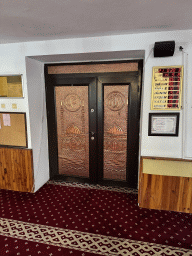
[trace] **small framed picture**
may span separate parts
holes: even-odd
[[[148,136],[178,136],[179,130],[179,113],[149,113],[149,121]]]

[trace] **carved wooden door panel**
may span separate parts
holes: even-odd
[[[58,166],[59,174],[70,176],[89,178],[90,171],[89,166],[93,165],[89,158],[92,153],[89,149],[93,142],[92,140],[96,140],[98,132],[94,133],[89,130],[89,123],[93,123],[92,117],[89,118],[89,87],[85,85],[64,86],[55,86],[55,95],[57,127],[58,153]],[[126,181],[127,161],[127,136],[128,102],[128,97],[129,85],[109,85],[102,86],[102,90],[104,91],[103,106],[103,150],[103,169],[103,179],[107,180]],[[90,115],[94,108],[90,110]]]
[[[52,134],[49,138],[50,154],[50,159],[53,154],[53,161],[50,160],[52,175],[61,177],[76,178],[82,178],[87,181],[89,180],[93,182],[96,180],[97,163],[96,118],[96,78],[64,78],[60,79],[57,79],[53,87],[49,87],[50,94],[54,94],[54,102],[50,96],[49,103],[53,105],[53,108],[49,107],[50,111],[48,113],[50,117],[49,119],[49,134]]]
[[[127,151],[127,130],[128,108],[128,93],[129,85],[105,85],[104,88],[104,149],[103,147],[104,152],[103,157],[104,157],[103,162],[103,178],[106,179],[119,180],[126,181]]]
[[[73,176],[89,177],[89,134],[88,97],[88,86],[56,86],[55,89],[56,109],[57,117],[57,126],[58,148],[58,154],[59,174],[63,174]]]

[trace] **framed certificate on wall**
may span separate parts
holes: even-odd
[[[153,67],[152,82],[151,108],[151,110],[180,110],[181,108],[182,93],[183,73],[183,66],[168,66],[164,67]]]
[[[149,123],[148,136],[178,136],[179,128],[179,113],[149,113]]]

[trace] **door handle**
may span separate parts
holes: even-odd
[[[90,137],[92,141],[95,139],[94,135],[95,137],[95,132],[90,132],[91,136],[92,137]]]

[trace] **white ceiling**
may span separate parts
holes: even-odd
[[[7,43],[31,41],[47,40],[81,37],[135,33],[176,30],[181,30],[192,29],[192,0],[0,0],[0,43]]]

